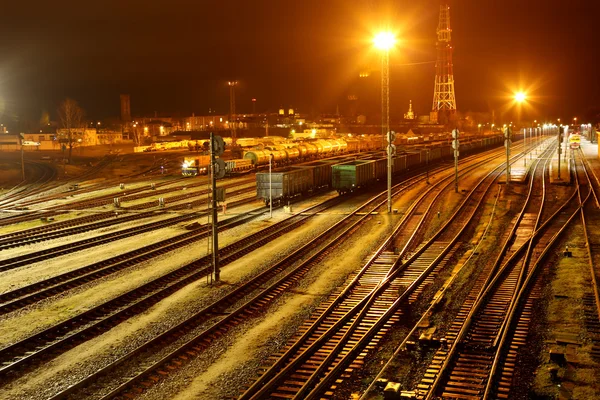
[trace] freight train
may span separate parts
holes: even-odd
[[[258,148],[245,152],[243,159],[230,160],[226,162],[226,171],[230,173],[241,172],[268,165],[270,160],[272,165],[277,167],[349,153],[365,152],[380,149],[382,141],[380,136],[367,136],[358,138],[318,140],[286,143],[279,141],[261,144]],[[182,166],[182,175],[188,176],[203,175],[207,174],[210,160],[210,155],[198,155],[197,156],[185,157]]]
[[[182,166],[182,175],[186,176],[207,175],[210,161],[210,155],[197,155],[199,156],[185,157]],[[231,160],[225,160],[226,174],[238,173],[251,170],[254,168],[250,160],[246,159],[235,159]]]
[[[257,197],[269,205],[271,198],[274,203],[284,202],[296,197],[310,194],[325,188],[335,189],[340,195],[368,187],[380,181],[385,181],[387,174],[387,159],[383,157],[360,158],[349,156],[345,159],[322,160],[276,170],[271,173],[265,172],[256,173]],[[407,153],[397,155],[393,160],[393,174],[399,174],[420,166],[453,157],[453,149],[448,145],[437,145],[427,148],[418,149]],[[461,143],[460,152],[464,155],[497,147],[503,143],[503,137],[498,135]]]

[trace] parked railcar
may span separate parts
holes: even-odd
[[[332,166],[340,161],[314,161],[314,162],[302,164],[297,167],[302,168],[307,168],[311,170],[313,175],[313,189],[317,190],[331,186],[332,176]]]
[[[333,189],[337,190],[339,194],[343,194],[354,191],[360,188],[366,187],[372,183],[374,179],[375,161],[371,160],[355,160],[349,162],[338,164],[332,166],[332,185]]]
[[[232,173],[238,173],[250,170],[253,168],[252,162],[248,159],[236,159],[232,160],[225,160],[226,168],[226,172],[231,174]]]
[[[313,173],[312,168],[288,167],[271,173],[263,172],[256,174],[257,192],[257,197],[263,200],[268,207],[271,197],[274,202],[282,202],[312,191],[314,186],[313,179]]]
[[[410,152],[412,153],[406,153],[406,168],[409,169],[413,167],[418,166],[421,162],[421,156],[420,152],[416,153]]]
[[[406,155],[404,154],[400,154],[402,155],[398,155],[393,159],[394,167],[394,173],[401,173],[405,171],[406,171]]]

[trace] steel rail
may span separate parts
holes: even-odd
[[[554,246],[554,244],[565,231],[578,214],[581,215],[584,206],[590,198],[593,191],[591,186],[584,200],[581,199],[581,187],[578,175],[576,172],[576,192],[579,204],[576,210],[570,216],[560,229],[556,231],[544,248],[542,252],[534,264],[528,272],[525,280],[519,288],[518,294],[514,300],[515,305],[510,311],[506,319],[506,328],[502,333],[499,343],[496,347],[497,351],[495,353],[491,369],[489,373],[489,379],[487,380],[483,399],[489,399],[492,394],[495,376],[499,367],[500,359],[507,342],[509,339],[510,331],[509,327],[513,325],[517,314],[518,307],[523,301],[534,281],[541,262]]]
[[[500,283],[503,276],[516,261],[521,257],[523,252],[528,248],[529,242],[537,238],[549,227],[551,223],[563,210],[569,206],[576,194],[576,190],[569,199],[565,202],[532,234],[530,238],[517,249],[513,253],[500,269],[493,274],[487,275],[494,278],[486,280],[486,285],[482,287],[480,293],[465,320],[451,347],[447,352],[445,359],[440,368],[433,382],[430,386],[426,399],[433,398],[440,384],[457,353],[459,344],[462,343],[470,328],[475,316],[484,305],[491,294],[493,289]]]
[[[239,399],[255,399],[264,397],[278,384],[276,376],[283,377],[304,360],[302,355],[295,358],[287,366],[283,366],[300,348],[300,347],[320,325],[328,314],[326,309],[320,316],[284,355],[272,366],[242,395]],[[402,264],[403,268],[399,268],[398,262],[389,270],[396,271],[389,274],[372,290],[366,296],[347,312],[318,339],[311,341],[315,347],[325,342],[330,334],[337,331],[343,325],[349,321],[354,315],[362,310],[368,310],[367,304],[379,294],[385,291],[393,279],[409,265],[413,263],[427,248],[426,244]],[[406,295],[403,300],[421,283],[434,267],[445,255],[450,250],[449,245],[428,268],[405,291]],[[358,275],[337,297],[328,308],[330,310],[337,306],[352,288],[353,283],[357,282],[364,271],[364,267]],[[468,196],[448,220],[427,243],[432,244],[457,216],[462,206],[468,202]],[[382,251],[391,243],[391,236],[379,249],[376,254]],[[305,358],[308,354],[306,348],[303,353]],[[375,255],[369,262],[375,261]],[[356,317],[355,321],[361,319]],[[477,189],[478,185],[471,193]]]
[[[353,223],[349,222],[361,211],[385,194],[379,194],[370,200],[364,203],[351,213],[322,233],[321,238],[335,234],[335,238],[322,246],[321,240],[316,239],[306,244],[288,256],[240,287],[171,329],[124,356],[102,369],[55,395],[52,399],[65,398],[80,388],[92,382],[98,377],[121,365],[126,361],[161,342],[170,335],[182,329],[189,329],[191,325],[197,325],[196,320],[205,320],[214,316],[217,311],[231,305],[233,300],[237,300],[248,295],[249,288],[253,290],[259,288],[271,278],[274,273],[280,273],[291,266],[290,260],[299,260],[316,247],[320,247],[320,250],[294,268],[283,277],[259,293],[254,298],[232,312],[199,335],[135,376],[129,378],[109,395],[104,397],[113,397],[125,390],[130,385],[142,379],[185,349],[211,335],[217,334],[229,322],[234,320],[244,313],[249,307],[254,306],[258,303],[264,306],[265,298],[274,299],[276,295],[281,294],[281,285],[288,287],[307,272],[310,266],[332,247],[340,243],[347,238],[347,234],[356,228],[358,224],[370,217],[370,213],[366,213]],[[401,190],[396,195],[411,184],[408,182],[403,182],[395,186]],[[337,229],[349,223],[340,234],[336,234]]]

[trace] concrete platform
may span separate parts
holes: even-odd
[[[565,153],[561,154],[560,167],[560,174],[559,171],[559,166],[558,155],[555,153],[550,163],[550,172],[549,170],[550,182],[552,184],[560,184],[567,185],[571,184],[571,173],[572,161],[571,159],[572,153],[570,149],[568,150],[565,160]]]
[[[516,163],[511,165],[510,174],[510,183],[520,184],[524,184],[527,180],[530,171],[530,167],[533,163],[534,159],[529,159],[529,153],[527,156],[527,160],[520,160]],[[506,184],[506,173],[504,172],[498,180],[498,184]]]

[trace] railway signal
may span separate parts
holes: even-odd
[[[392,158],[395,154],[395,148],[394,144],[396,137],[396,133],[390,130],[387,134],[388,143],[387,152],[387,178],[388,200],[387,202],[388,206],[388,213],[391,214],[392,212],[392,198],[391,194],[392,180],[392,171],[393,167],[392,162]]]
[[[216,180],[225,176],[225,162],[221,159],[216,159],[215,157],[222,155],[224,151],[225,145],[222,137],[214,135],[211,131],[210,138],[211,176],[211,196],[212,232],[212,252],[214,275],[215,283],[220,280],[219,258],[218,251],[217,206],[217,193]]]
[[[452,147],[454,151],[455,173],[455,192],[458,193],[458,168],[459,146],[459,130],[455,128],[452,132]]]

